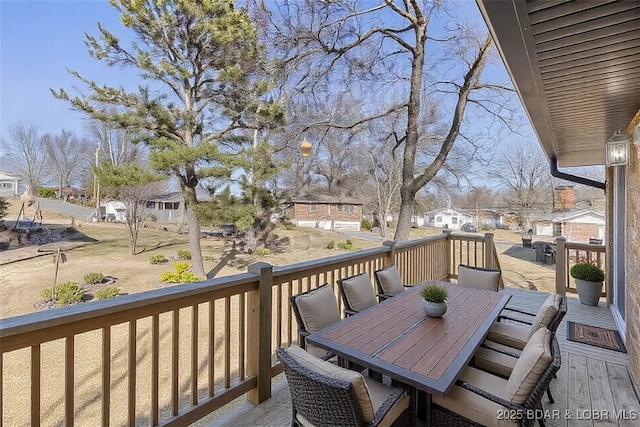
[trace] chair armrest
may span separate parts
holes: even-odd
[[[462,380],[457,380],[455,384],[461,387],[485,398],[505,407],[509,409],[520,411],[524,410],[523,406],[515,404],[502,398],[477,387],[477,386]]]
[[[500,319],[505,319],[521,323],[529,325],[532,325],[532,322],[531,322],[513,317],[505,315],[499,315],[498,317],[498,321],[500,321]]]
[[[358,311],[351,310],[344,308],[345,317],[350,317],[348,316],[354,315],[358,313]]]
[[[510,351],[503,348],[493,346],[490,344],[486,344],[485,342],[481,343],[481,347],[486,348],[490,350],[516,358],[520,357],[521,352],[515,349],[512,349],[515,351]]]
[[[387,398],[374,414],[373,420],[366,425],[377,426],[387,413],[400,398],[407,390],[407,385],[400,385],[394,389],[394,390]]]
[[[507,306],[508,307],[503,308],[503,311],[506,310],[515,312],[531,316],[531,317],[535,317],[537,315],[534,313],[532,313],[525,311],[513,308],[511,308]]]

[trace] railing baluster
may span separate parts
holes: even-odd
[[[179,404],[178,399],[179,363],[179,309],[172,310],[171,335],[172,336],[171,353],[171,412],[173,416],[178,415],[178,408]]]
[[[208,339],[208,396],[213,398],[215,391],[215,300],[209,300],[208,326],[209,328]]]
[[[1,415],[4,414],[3,409],[3,363],[4,353],[0,352],[0,427],[3,427],[3,418],[5,418]]]
[[[74,388],[75,384],[74,380],[75,376],[74,371],[74,363],[75,345],[74,336],[72,335],[65,338],[65,370],[64,368],[65,376],[65,424],[71,427],[74,423]]]
[[[239,296],[239,335],[238,342],[239,340],[238,355],[238,364],[239,380],[242,381],[245,379],[245,329],[246,322],[245,311],[245,294],[241,293]]]
[[[277,335],[277,339],[275,345],[276,348],[282,345],[282,325],[284,324],[283,319],[283,308],[282,310],[283,299],[282,297],[283,287],[281,283],[276,286],[276,302],[277,306],[276,307],[277,329],[276,331]]]
[[[41,371],[41,348],[39,344],[31,347],[31,427],[40,427],[40,417]]]
[[[195,406],[199,402],[198,395],[198,340],[199,322],[198,305],[194,304],[192,307],[191,349],[191,404]]]
[[[224,387],[228,389],[230,386],[230,373],[231,355],[230,351],[231,327],[231,297],[225,297],[225,335],[224,339],[225,343],[224,348],[224,352],[225,356],[224,361]]]
[[[129,328],[128,361],[128,424],[132,427],[136,425],[136,389],[137,367],[137,325],[136,320],[129,321]]]
[[[110,424],[110,408],[111,374],[111,333],[110,326],[102,328],[102,427],[108,427]]]
[[[152,315],[152,349],[151,354],[152,358],[151,363],[151,426],[157,426],[159,422],[159,314]]]

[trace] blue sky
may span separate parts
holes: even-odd
[[[65,88],[69,93],[76,82],[67,72],[67,68],[72,68],[100,83],[116,84],[133,80],[135,74],[128,70],[112,70],[100,62],[89,57],[84,42],[84,33],[97,34],[97,21],[102,22],[106,27],[120,33],[119,14],[106,1],[96,0],[56,1],[14,1],[0,0],[0,113],[1,133],[6,136],[6,126],[19,121],[37,125],[41,132],[58,132],[64,128],[80,134],[84,133],[83,115],[70,110],[67,104],[53,97],[49,89]]]

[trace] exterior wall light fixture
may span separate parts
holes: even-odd
[[[618,130],[613,135],[607,142],[606,147],[606,166],[618,166],[627,165],[629,160],[629,153],[630,149],[629,145],[629,141],[626,135],[622,131]]]

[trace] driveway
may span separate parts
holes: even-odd
[[[79,220],[84,221],[89,220],[95,209],[95,208],[86,207],[62,201],[43,198],[38,198],[41,209],[49,211],[59,212],[63,214],[71,216]]]
[[[371,241],[377,241],[390,240],[388,239],[383,239],[380,235],[366,231],[348,231],[340,231],[339,234],[349,237],[354,238]]]

